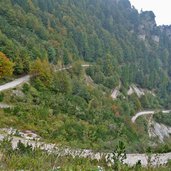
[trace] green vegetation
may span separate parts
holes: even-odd
[[[87,85],[84,78],[85,72],[82,67],[81,75],[76,75],[72,69],[61,72],[48,72],[50,73],[49,77],[42,77],[42,74],[36,74],[31,80],[30,84],[25,84],[16,90],[10,90],[3,93],[4,101],[5,103],[13,105],[14,107],[0,112],[1,119],[0,121],[1,127],[12,127],[24,130],[34,130],[46,141],[78,148],[89,148],[99,150],[112,151],[116,146],[118,141],[122,140],[127,146],[126,152],[145,152],[148,148],[148,136],[145,124],[145,121],[141,120],[136,124],[131,123],[131,118],[134,114],[141,103],[141,98],[140,100],[134,95],[124,99],[120,98],[114,101],[110,98],[108,93],[104,94],[104,88],[100,86]],[[47,84],[50,78],[51,83]],[[47,65],[45,70],[49,68]],[[147,95],[146,99],[150,99]]]
[[[29,171],[35,170],[39,171],[40,170],[48,171],[67,171],[69,170],[74,171],[78,171],[82,170],[85,171],[99,171],[103,169],[103,170],[108,171],[113,171],[113,165],[111,166],[107,166],[106,162],[103,160],[98,161],[94,160],[87,159],[81,158],[72,158],[68,156],[62,157],[57,156],[59,155],[52,154],[48,154],[36,148],[32,150],[32,147],[28,145],[27,146],[23,145],[20,141],[18,144],[17,149],[13,150],[10,142],[7,138],[1,143],[0,148],[0,165],[1,165],[0,169],[8,171],[9,170],[31,170]],[[119,167],[120,168],[114,169],[117,171],[130,171],[134,170],[139,171],[169,171],[170,166],[169,162],[166,166],[162,166],[155,168],[150,167],[144,168],[142,167],[140,163],[137,163],[137,165],[133,167],[130,167],[121,163]]]
[[[4,55],[1,51],[0,54],[0,79],[5,77],[6,76],[11,76],[13,73],[13,63],[11,62],[10,61],[5,55],[5,53]]]
[[[70,157],[60,157],[57,155],[52,154],[48,154],[44,152],[39,149],[32,149],[32,147],[28,145],[25,147],[22,143],[18,142],[18,148],[14,150],[12,148],[10,143],[11,142],[6,139],[1,143],[0,150],[0,166],[1,164],[0,170],[26,170],[33,171],[31,170],[43,171],[41,170],[48,171],[53,171],[74,170],[83,170],[87,169],[94,170],[98,170],[98,162],[96,161],[91,161],[88,159],[80,159],[76,158],[74,159]]]
[[[149,150],[149,140],[147,130],[147,122],[143,119],[138,120],[136,124],[131,123],[131,118],[137,111],[145,109],[152,109],[171,108],[171,59],[171,41],[166,32],[162,31],[161,27],[156,27],[154,12],[148,11],[139,13],[130,3],[128,0],[33,0],[0,0],[0,83],[12,76],[17,77],[27,74],[32,74],[31,81],[16,89],[6,91],[0,94],[0,101],[15,106],[10,109],[0,110],[0,123],[1,127],[13,127],[23,130],[27,129],[35,131],[46,141],[78,148],[90,148],[96,150],[110,151],[117,147],[117,143],[120,141],[124,142],[126,146],[126,152],[143,152]],[[140,98],[135,94],[128,96],[127,92],[131,84],[135,84],[140,87],[146,89],[153,90],[156,96],[148,93]],[[120,85],[120,95],[115,101],[110,97],[112,89]],[[171,115],[162,118],[156,114],[156,121],[169,125],[171,119]],[[16,164],[19,154],[14,152],[13,157]],[[72,68],[61,71],[59,69],[65,67],[73,66]],[[171,145],[168,142],[168,148],[163,147],[165,152],[170,149]],[[81,64],[89,63],[90,67],[82,67]],[[48,155],[47,162],[54,160]],[[34,154],[42,160],[41,154]],[[28,155],[28,162],[33,154]],[[160,41],[156,41],[153,37],[160,39]],[[162,151],[157,145],[155,148]],[[40,162],[43,168],[44,163]],[[66,163],[70,160],[66,158]]]
[[[107,0],[107,3],[102,0],[84,0],[80,1],[68,0],[59,1],[55,0],[44,1],[40,0],[27,0],[23,1],[15,0],[2,0],[0,3],[0,41],[0,51],[6,54],[15,64],[13,73],[17,75],[30,72],[30,63],[38,58],[49,60],[49,62],[59,66],[71,64],[73,61],[82,60],[95,63],[95,66],[90,69],[88,73],[96,83],[101,84],[111,89],[121,81],[125,88],[133,82],[144,88],[155,89],[160,98],[165,99],[169,98],[170,86],[170,72],[171,42],[165,33],[162,32],[160,28],[155,26],[155,17],[152,11],[139,13],[133,8],[128,0]],[[138,38],[138,35],[146,35],[145,42]],[[156,36],[161,40],[157,44],[152,38]],[[169,106],[168,100],[163,102],[164,106]]]
[[[164,124],[171,127],[171,113],[165,114],[164,114],[160,112],[154,115],[155,122],[156,121],[160,123]]]
[[[141,144],[141,138],[139,141],[138,133],[138,125],[135,129],[131,129],[133,125],[130,120],[131,113],[129,107],[134,104],[127,99],[125,99],[123,104],[120,100],[114,101],[110,98],[108,94],[104,95],[102,89],[97,87],[87,86],[85,84],[84,77],[75,76],[72,70],[69,72],[66,71],[62,72],[56,72],[51,75],[52,79],[51,84],[47,84],[46,80],[41,81],[42,76],[38,75],[32,78],[31,84],[24,84],[22,88],[18,90],[22,96],[18,95],[11,91],[4,92],[4,102],[15,106],[11,109],[6,109],[3,113],[1,110],[1,120],[0,122],[2,127],[10,126],[22,129],[27,129],[36,131],[40,136],[49,141],[81,148],[87,148],[112,150],[113,146],[110,144],[115,144],[120,138],[120,133],[125,134],[124,141],[132,147],[133,141]],[[139,135],[145,134],[142,124],[142,131]],[[126,105],[124,110],[122,105]]]

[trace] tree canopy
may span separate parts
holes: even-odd
[[[7,76],[11,76],[13,73],[13,68],[14,64],[8,59],[4,53],[0,52],[0,78],[6,77]]]

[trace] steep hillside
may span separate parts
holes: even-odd
[[[6,1],[2,0],[0,5],[1,23],[0,27],[1,31],[0,35],[1,39],[0,50],[16,62],[14,74],[20,74],[29,70],[29,66],[28,61],[37,58],[48,58],[50,62],[67,65],[78,59],[82,59],[86,61],[98,63],[100,69],[95,69],[96,82],[100,82],[106,86],[110,87],[110,83],[117,85],[120,78],[125,86],[131,83],[136,83],[143,87],[146,87],[151,89],[160,88],[160,95],[165,96],[170,89],[169,70],[171,44],[165,33],[161,32],[156,26],[155,21],[155,15],[151,11],[138,14],[137,10],[133,8],[128,0],[108,0],[104,1],[100,0],[68,1],[58,1],[52,0],[48,1],[37,0],[27,1],[11,0]],[[99,76],[102,79],[98,80]]]
[[[31,79],[31,84],[25,84],[17,91],[22,92],[21,96],[10,90],[0,94],[0,100],[8,104],[12,104],[15,108],[2,110],[0,114],[3,119],[0,121],[2,126],[11,126],[23,129],[30,129],[38,132],[44,139],[58,143],[70,145],[76,147],[109,150],[116,146],[118,140],[123,140],[128,147],[128,151],[144,151],[148,148],[147,121],[141,120],[136,124],[131,123],[131,118],[137,111],[149,108],[150,109],[171,108],[171,70],[170,66],[171,62],[171,41],[168,35],[168,27],[156,27],[155,16],[153,12],[147,11],[140,13],[132,6],[128,0],[23,0],[0,0],[0,51],[8,57],[14,64],[14,70],[13,75],[17,76],[30,73],[35,76]],[[129,96],[127,92],[132,84],[147,90],[147,92],[154,92],[156,96],[151,93],[147,93],[140,97],[133,93]],[[111,92],[115,87],[119,87],[120,94],[118,98],[114,100],[111,97]],[[88,67],[81,67],[83,63],[89,63]],[[58,70],[65,66],[69,67],[65,70]],[[5,75],[2,79],[8,79]],[[55,73],[53,68],[57,68]],[[92,81],[87,82],[87,78]]]

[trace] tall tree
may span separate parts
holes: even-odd
[[[4,53],[0,52],[0,78],[2,78],[7,76],[11,76],[13,73],[13,66],[14,64],[8,59]]]

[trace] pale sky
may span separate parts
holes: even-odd
[[[153,11],[156,17],[156,19],[157,25],[161,25],[163,24],[167,25],[171,25],[171,0],[130,0],[131,4],[139,11],[142,9],[144,11],[149,11],[149,10]]]

